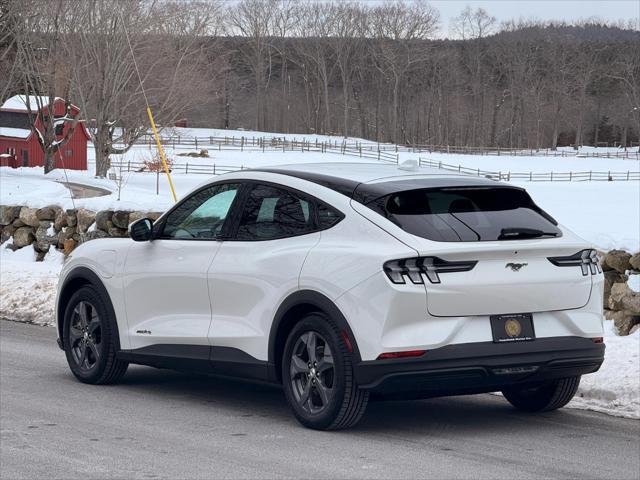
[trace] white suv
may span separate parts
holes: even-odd
[[[581,375],[597,371],[603,360],[602,300],[603,278],[595,251],[538,207],[522,188],[489,180],[423,169],[412,171],[381,164],[310,164],[236,172],[218,177],[193,191],[154,223],[145,218],[130,225],[131,239],[105,239],[82,244],[66,263],[60,279],[57,303],[58,341],[76,378],[86,383],[101,384],[117,381],[131,363],[167,368],[188,369],[281,383],[295,416],[303,425],[321,430],[353,426],[362,416],[370,397],[414,398],[499,391],[517,408],[532,412],[562,408],[575,394]]]

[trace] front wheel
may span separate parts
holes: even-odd
[[[550,411],[564,407],[574,396],[578,389],[581,376],[574,377],[564,378],[545,382],[539,385],[533,387],[529,386],[525,387],[513,387],[505,389],[502,392],[505,398],[515,407],[520,410],[531,412],[539,412]]]
[[[289,334],[284,350],[282,365],[282,378],[286,398],[299,422],[307,427],[320,430],[333,430],[347,428],[355,425],[363,416],[369,397],[369,393],[358,388],[353,373],[352,355],[338,329],[325,315],[314,313],[307,316],[296,325]]]
[[[65,309],[63,329],[63,342],[67,361],[72,372],[79,380],[85,383],[96,384],[114,383],[124,375],[129,364],[117,359],[116,355],[119,346],[117,324],[112,310],[108,302],[99,291],[92,286],[87,285],[77,290],[70,299]]]

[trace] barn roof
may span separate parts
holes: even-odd
[[[0,137],[8,137],[15,138],[24,139],[28,138],[31,133],[31,130],[27,129],[16,128],[6,127],[0,127]]]
[[[49,104],[49,96],[37,96],[15,95],[4,102],[0,108],[0,109],[7,110],[21,111],[28,112],[27,103],[27,97],[32,111],[36,111],[38,104],[44,106]],[[53,101],[64,100],[59,97],[55,97]]]

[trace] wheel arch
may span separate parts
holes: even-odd
[[[115,318],[115,313],[110,296],[103,283],[95,272],[87,267],[76,267],[66,276],[60,291],[56,307],[58,337],[64,349],[64,340],[63,331],[65,310],[69,300],[76,291],[84,286],[89,285],[95,288],[103,297],[111,315]],[[116,332],[115,338],[118,349],[120,344],[119,337],[119,332]]]
[[[328,316],[348,338],[354,359],[354,363],[360,362],[361,358],[355,337],[345,317],[333,301],[321,293],[311,290],[301,290],[292,294],[283,301],[277,311],[272,324],[269,336],[268,362],[271,367],[272,381],[281,382],[281,355],[289,333],[294,326],[301,320],[304,315],[314,312],[319,312]]]

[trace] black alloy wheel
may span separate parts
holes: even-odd
[[[334,383],[335,373],[333,355],[330,347],[322,335],[314,331],[309,331],[302,334],[298,339],[291,354],[290,371],[291,388],[295,398],[300,407],[310,414],[316,414],[327,408],[334,395]]]

